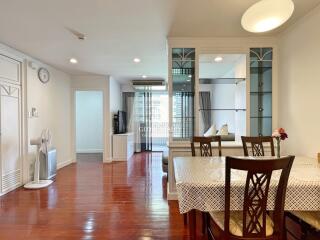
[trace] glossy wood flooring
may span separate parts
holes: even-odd
[[[26,190],[21,188],[0,198],[1,209],[0,218],[0,239],[16,240],[21,239],[27,240],[70,239],[123,239],[139,239],[143,240],[162,239],[188,239],[188,228],[183,225],[183,217],[179,214],[177,202],[166,201],[166,187],[161,168],[161,153],[143,153],[136,155],[127,162],[118,162],[110,164],[103,164],[100,155],[80,155],[77,164],[70,165],[58,171],[57,180],[49,188],[40,190]]]

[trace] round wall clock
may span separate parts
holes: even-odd
[[[38,72],[38,76],[39,80],[43,83],[47,83],[50,79],[50,75],[48,70],[45,68],[39,68]]]

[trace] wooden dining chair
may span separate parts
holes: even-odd
[[[217,142],[218,144],[218,152],[219,156],[222,156],[221,137],[222,136],[203,137],[197,136],[192,138],[191,144],[192,156],[196,156],[195,143],[199,143],[200,145],[200,156],[207,157],[213,156],[212,151],[212,147],[211,143],[213,142]],[[206,227],[206,213],[203,212],[202,215],[202,222],[203,220],[202,228],[202,232],[205,233]],[[183,214],[184,219],[184,223],[186,226],[187,222],[187,213]]]
[[[272,136],[263,136],[255,137],[247,136],[243,136],[241,137],[242,141],[244,153],[244,156],[249,156],[248,146],[250,143],[251,147],[252,155],[255,156],[265,156],[264,145],[262,144],[267,143],[271,144],[270,145],[271,151],[271,156],[275,156],[275,154],[273,138]]]
[[[269,239],[267,240],[283,239],[284,235],[284,205],[288,179],[293,162],[295,156],[290,156],[277,159],[255,159],[226,157],[225,188],[225,210],[220,212],[211,212],[207,214],[208,218],[208,224],[207,231],[209,239],[234,240],[258,240]],[[231,191],[231,170],[241,170],[247,172],[243,202],[243,211],[231,211],[231,199],[230,195]],[[268,215],[267,211],[268,195],[272,173],[277,170],[282,170],[280,177],[275,185],[277,188],[274,204],[274,213],[272,217]]]
[[[212,151],[212,147],[211,143],[213,142],[217,142],[218,144],[218,150],[219,156],[222,156],[221,137],[222,136],[203,137],[202,137],[197,136],[192,138],[191,144],[192,156],[196,156],[195,143],[199,143],[200,145],[200,156],[205,156],[203,157],[209,156],[213,156]]]

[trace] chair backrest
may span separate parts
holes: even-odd
[[[214,142],[218,142],[218,146],[219,156],[222,156],[221,143],[221,136],[214,136],[210,137],[193,137],[191,144],[192,156],[196,156],[195,147],[195,143],[200,143],[200,155],[203,156],[212,156],[212,148],[211,143]]]
[[[242,158],[226,157],[226,170],[225,181],[226,185],[225,190],[225,220],[224,225],[225,233],[230,235],[229,232],[230,207],[231,173],[231,169],[247,171],[247,175],[244,194],[243,213],[243,238],[248,239],[266,238],[266,219],[267,211],[268,193],[272,172],[276,170],[282,170],[278,181],[275,201],[273,218],[274,228],[273,236],[282,237],[284,226],[284,210],[285,198],[288,180],[291,168],[295,157],[293,156],[288,156],[288,157],[268,159],[250,159],[243,157]]]
[[[265,156],[265,153],[263,143],[270,143],[271,152],[271,156],[275,156],[274,145],[273,138],[272,136],[268,136],[252,137],[243,136],[241,137],[242,141],[244,153],[244,156],[249,156],[248,145],[249,144],[251,144],[252,154],[254,156]]]

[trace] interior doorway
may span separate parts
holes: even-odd
[[[103,159],[104,145],[104,139],[103,135],[104,131],[103,100],[103,91],[92,91],[76,90],[75,93],[75,142],[76,154],[79,155],[95,156],[94,159]]]

